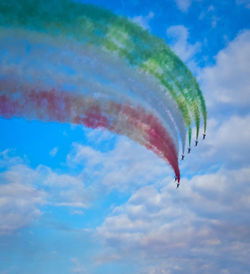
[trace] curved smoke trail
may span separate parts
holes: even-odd
[[[119,134],[123,134],[152,150],[171,164],[179,181],[178,154],[178,135],[182,143],[182,154],[185,150],[186,132],[188,128],[190,141],[192,123],[196,125],[196,139],[199,133],[201,113],[203,117],[205,132],[207,115],[204,98],[195,79],[185,65],[169,48],[164,42],[126,19],[115,15],[110,12],[90,5],[86,5],[68,0],[56,1],[9,0],[0,2],[0,113],[3,117],[10,118],[15,116],[50,121],[77,123],[94,128],[99,127],[104,127]]]

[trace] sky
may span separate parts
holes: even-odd
[[[0,274],[25,273],[51,274],[56,273],[91,273],[95,274],[130,273],[152,274],[169,273],[249,273],[250,235],[250,160],[250,88],[250,0],[207,1],[203,0],[160,0],[156,1],[122,0],[112,1],[94,0],[84,1],[112,11],[118,15],[124,16],[165,41],[190,69],[198,80],[206,101],[208,112],[208,126],[206,139],[195,147],[192,139],[192,152],[180,162],[181,186],[177,190],[171,169],[165,162],[150,151],[127,138],[101,129],[94,130],[81,126],[51,122],[29,121],[23,118],[0,119]]]

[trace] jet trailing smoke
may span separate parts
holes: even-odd
[[[126,136],[148,148],[167,161],[172,167],[179,182],[180,174],[178,164],[178,146],[180,140],[182,155],[185,151],[186,133],[188,131],[188,142],[190,146],[192,132],[191,127],[196,126],[196,139],[198,141],[201,119],[203,120],[205,135],[207,116],[205,102],[200,89],[194,77],[184,64],[169,48],[164,41],[152,35],[127,19],[116,15],[108,11],[94,6],[68,0],[56,1],[5,0],[0,2],[0,114],[4,118],[22,117],[26,119],[37,119],[43,121],[55,121],[65,123],[81,124],[91,128],[105,128],[113,132]]]

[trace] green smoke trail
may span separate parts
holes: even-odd
[[[197,82],[192,74],[185,65],[171,50],[166,44],[164,40],[158,38],[152,35],[147,31],[123,17],[118,16],[109,11],[93,6],[67,0],[56,1],[28,0],[8,0],[0,2],[0,25],[4,26],[19,27],[23,27],[44,32],[55,35],[63,35],[83,43],[91,44],[114,53],[123,58],[132,66],[152,75],[158,79],[161,85],[165,87],[165,92],[170,94],[177,105],[182,115],[189,132],[189,144],[190,146],[192,131],[191,133],[192,121],[194,121],[196,128],[196,138],[198,138],[200,125],[200,112],[202,113],[204,124],[204,132],[206,128],[207,113],[204,99]]]

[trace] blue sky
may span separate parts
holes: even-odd
[[[38,122],[21,119],[0,119],[1,136],[0,141],[0,273],[129,273],[249,273],[250,235],[250,164],[249,160],[250,150],[249,142],[250,138],[250,77],[250,4],[249,0],[209,1],[202,0],[144,1],[107,1],[82,1],[95,4],[109,9],[132,20],[167,42],[196,75],[204,94],[208,109],[208,135],[181,164],[182,179],[180,189],[176,190],[171,169],[155,155],[124,137],[114,135],[106,131],[89,129],[68,124]]]

